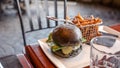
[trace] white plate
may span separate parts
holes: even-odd
[[[53,55],[50,48],[47,44],[46,42],[45,44],[45,39],[41,40],[38,40],[38,41],[40,45],[40,46],[46,55],[57,67],[58,68],[81,68],[89,65],[90,63],[90,46],[88,45],[83,45],[81,53],[77,56],[72,58],[63,58]],[[110,28],[106,26],[100,26],[99,29],[99,31],[102,31],[117,35],[120,37],[120,32],[117,31]]]

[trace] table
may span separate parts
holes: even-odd
[[[35,45],[34,47],[33,45],[29,45],[25,47],[26,49],[26,55],[27,53],[30,58],[31,58],[31,62],[32,61],[34,66],[37,68],[42,68],[40,67],[45,68],[56,68],[54,64],[50,63],[52,62],[50,61],[49,60],[42,50],[39,45]],[[120,24],[111,26],[110,27],[120,32]],[[90,68],[90,66],[85,66],[87,67],[83,67],[86,68]]]
[[[112,28],[120,32],[120,24],[118,24],[116,25],[109,26]]]
[[[17,57],[23,67],[24,68],[34,68],[31,62],[30,63],[30,59],[25,55],[27,54],[18,54]]]

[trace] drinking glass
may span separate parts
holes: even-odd
[[[93,68],[120,68],[120,39],[116,37],[108,36],[100,36],[93,38],[90,42],[91,46],[90,53],[90,67]]]

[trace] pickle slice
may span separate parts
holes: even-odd
[[[68,54],[72,52],[73,48],[70,46],[66,46],[68,47],[62,47],[62,50],[63,54]]]

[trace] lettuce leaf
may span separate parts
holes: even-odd
[[[87,41],[86,39],[82,37],[81,42],[82,40],[82,44],[83,43]]]
[[[52,33],[50,33],[47,40],[45,41],[48,43],[53,41],[52,37]]]
[[[51,47],[53,48],[51,48],[53,52],[57,51],[61,49],[62,49],[62,47],[55,45],[53,46]]]

